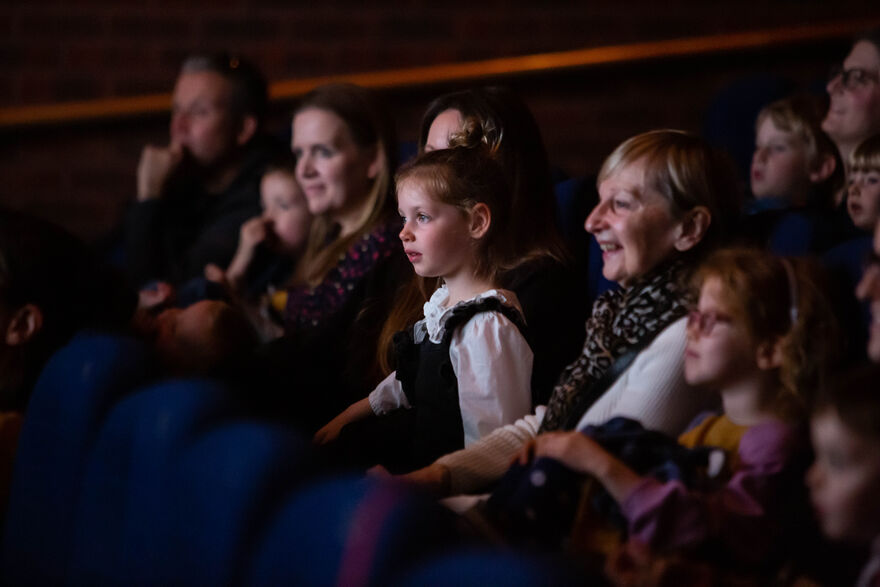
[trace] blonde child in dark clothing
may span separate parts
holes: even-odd
[[[784,99],[772,103],[760,111],[756,123],[756,140],[750,173],[750,187],[754,198],[745,207],[744,232],[755,245],[780,254],[797,255],[825,250],[846,235],[848,222],[840,201],[833,200],[843,184],[843,169],[834,144],[820,128],[821,112],[819,104],[808,96]],[[829,221],[829,215],[836,209],[838,214]]]
[[[260,182],[260,193],[263,213],[245,222],[240,229],[239,245],[234,257],[225,272],[215,265],[209,265],[205,271],[207,279],[224,284],[231,298],[242,307],[265,341],[283,334],[280,318],[286,303],[285,286],[295,272],[297,262],[305,250],[312,220],[305,197],[296,179],[295,161],[291,156],[268,167]]]
[[[833,180],[839,181],[839,165],[835,146],[820,128],[821,114],[818,104],[808,97],[782,99],[772,103],[761,110],[756,120],[756,142],[751,167],[750,179],[751,191],[756,200],[777,199],[792,207],[802,207],[808,205],[813,190],[824,189],[830,197],[829,183]]]

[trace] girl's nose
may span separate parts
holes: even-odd
[[[409,226],[408,222],[404,221],[402,228],[399,234],[400,241],[406,242],[412,239],[412,234],[410,230],[409,231]]]
[[[689,317],[686,323],[686,336],[688,340],[695,340],[699,338],[700,330],[699,319],[696,319],[689,316]]]

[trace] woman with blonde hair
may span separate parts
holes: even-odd
[[[311,429],[362,396],[382,378],[376,360],[376,341],[398,284],[410,275],[397,235],[400,229],[393,192],[396,143],[391,121],[370,90],[349,84],[334,84],[317,87],[302,98],[293,115],[291,148],[296,159],[296,177],[314,217],[306,249],[284,300],[284,336],[261,353],[269,362],[261,366],[271,386],[276,389],[273,406],[280,400],[297,421]],[[277,394],[278,381],[294,389]]]

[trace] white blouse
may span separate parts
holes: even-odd
[[[458,395],[464,433],[464,445],[468,446],[500,426],[514,422],[531,411],[531,377],[533,354],[525,339],[515,324],[499,312],[482,312],[474,316],[458,329],[451,338],[449,350],[451,364],[458,383]],[[445,285],[437,289],[424,307],[424,319],[415,324],[414,333],[417,345],[427,335],[432,343],[442,342],[446,322],[457,305],[489,298],[497,298],[504,304],[521,311],[517,298],[512,291],[500,289],[489,290],[451,307],[445,305],[450,296]],[[396,409],[410,407],[396,373],[392,373],[369,394],[369,401],[373,412],[380,415]]]

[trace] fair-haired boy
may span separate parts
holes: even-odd
[[[773,102],[761,110],[756,121],[756,141],[751,168],[750,181],[752,193],[757,200],[776,199],[784,202],[791,207],[801,207],[810,203],[811,196],[817,191],[830,195],[835,181],[839,182],[839,169],[837,151],[832,141],[821,129],[821,111],[816,102],[809,97],[792,97]]]

